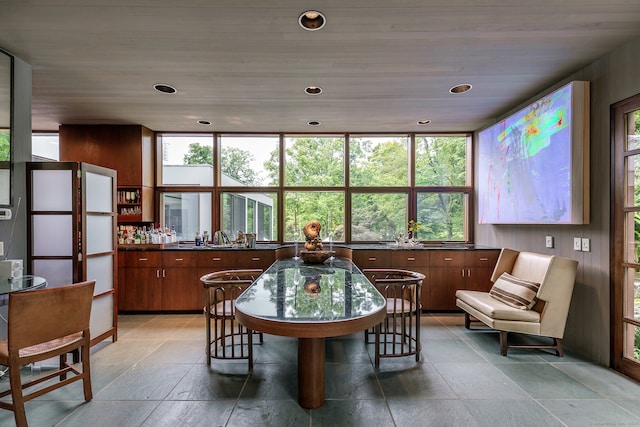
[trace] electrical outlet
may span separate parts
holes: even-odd
[[[545,238],[545,244],[546,248],[553,248],[554,244],[553,240],[553,236],[551,236],[547,235]]]
[[[579,237],[574,237],[574,240],[573,249],[577,251],[581,251],[582,249],[582,239]]]
[[[590,239],[588,238],[582,238],[581,241],[581,250],[585,252],[589,252],[590,250]]]

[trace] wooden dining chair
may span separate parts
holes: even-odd
[[[379,367],[380,358],[387,357],[400,357],[415,355],[416,362],[420,360],[421,343],[420,339],[421,289],[425,276],[420,273],[406,270],[392,269],[364,269],[363,272],[386,299],[386,317],[382,323],[374,327],[375,339],[375,367]],[[369,336],[373,331],[365,329],[365,342],[369,344]]]
[[[90,319],[95,281],[86,282],[51,288],[15,292],[9,293],[8,314],[8,338],[0,341],[0,364],[8,366],[10,389],[0,392],[0,399],[11,394],[11,401],[0,400],[0,408],[13,411],[17,427],[27,426],[25,402],[73,382],[82,380],[85,401],[92,400],[92,391],[90,373]],[[21,376],[21,366],[42,361],[59,356],[59,368],[48,372],[34,379],[26,379],[23,384]],[[75,366],[67,362],[67,353],[80,352],[80,366]],[[37,385],[41,385],[28,394],[23,393],[26,389]]]
[[[250,372],[253,367],[253,336],[254,332],[237,322],[235,315],[235,300],[248,286],[256,280],[263,270],[259,269],[238,269],[214,272],[202,276],[200,280],[205,288],[205,302],[204,311],[206,323],[206,351],[207,365],[211,365],[211,359],[247,359]],[[263,336],[262,332],[256,332],[262,344]]]

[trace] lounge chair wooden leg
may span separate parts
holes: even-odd
[[[500,352],[502,356],[507,356],[508,344],[507,333],[508,335],[507,331],[500,331]]]
[[[554,344],[556,351],[557,356],[559,357],[563,357],[565,355],[564,354],[562,346],[562,339],[560,338],[554,338]]]
[[[470,329],[470,324],[471,322],[469,313],[465,312],[465,327],[466,329]]]

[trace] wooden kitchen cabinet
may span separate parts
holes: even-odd
[[[140,197],[137,206],[127,206],[123,203],[118,203],[118,222],[154,222],[154,189],[155,183],[153,153],[154,133],[146,127],[138,125],[61,125],[59,129],[59,153],[60,161],[78,161],[90,163],[116,170],[118,191],[139,191]],[[123,210],[128,213],[130,209],[139,209],[139,213],[122,215]]]
[[[162,309],[162,279],[161,275],[162,265],[161,251],[129,251],[123,253],[123,268],[125,285],[124,294],[124,298],[120,300],[122,304],[119,308],[122,311],[158,311]]]
[[[352,262],[361,270],[368,268],[389,268],[391,265],[391,251],[387,249],[369,249],[365,250],[354,250],[352,253]]]
[[[429,282],[429,297],[427,304],[423,304],[424,310],[445,311],[458,310],[455,301],[455,292],[460,289],[488,291],[492,285],[490,278],[498,258],[499,250],[486,250],[438,250],[430,251]]]
[[[189,251],[162,251],[162,300],[161,309],[164,311],[183,311],[196,310],[200,304],[198,299],[199,277],[197,274],[197,254]]]
[[[420,297],[422,309],[425,311],[430,304],[429,301],[430,296],[429,289],[431,277],[430,276],[430,265],[429,252],[422,250],[393,250],[391,253],[391,264],[394,268],[412,271],[426,275],[421,289],[421,297]]]

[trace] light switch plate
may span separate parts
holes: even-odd
[[[546,248],[553,248],[554,243],[553,240],[553,236],[547,235],[545,238],[545,244]]]
[[[588,238],[582,238],[581,241],[581,250],[585,252],[589,252],[590,250],[590,239]]]
[[[582,249],[582,239],[578,237],[574,237],[574,240],[573,249],[577,251],[581,251]]]

